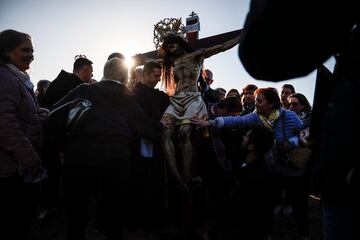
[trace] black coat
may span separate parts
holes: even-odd
[[[148,87],[140,82],[139,83],[138,82],[133,90],[133,91],[136,97],[137,102],[140,106],[152,119],[156,120],[160,120],[164,112],[169,105],[170,104],[169,97],[167,94],[157,89],[155,89]]]
[[[71,90],[83,83],[77,76],[71,73],[69,73],[63,70],[61,70],[61,71],[54,81],[52,81],[49,86],[42,99],[42,103],[41,107],[48,108],[50,108],[57,102],[62,98]]]
[[[272,181],[266,166],[264,159],[255,159],[257,160],[240,169],[238,173],[238,198],[236,204],[237,217],[238,225],[241,230],[241,236],[245,239],[264,239],[269,232],[272,215]]]
[[[164,112],[170,104],[169,97],[167,94],[157,89],[150,88],[140,82],[138,82],[133,90],[136,100],[138,104],[150,118],[156,121],[160,121],[161,118]],[[153,142],[154,150],[154,158],[158,158],[162,155],[160,142]],[[139,138],[134,147],[134,151],[139,152],[140,146],[140,140]]]
[[[95,84],[82,84],[70,92],[60,101],[54,107],[54,108],[77,98],[83,98],[89,100],[92,104],[90,109],[74,132],[69,135],[66,146],[64,164],[84,164],[90,166],[96,166],[108,168],[118,168],[124,170],[123,174],[128,174],[129,161],[132,155],[130,145],[139,135],[153,141],[159,141],[161,134],[162,124],[149,118],[139,106],[136,102],[135,96],[127,87],[114,81],[102,81]]]

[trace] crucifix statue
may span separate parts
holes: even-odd
[[[192,13],[190,18],[187,36],[192,40],[188,42],[185,39],[185,28],[182,26],[181,19],[167,18],[155,25],[154,32],[154,44],[158,48],[157,52],[152,52],[136,55],[134,59],[138,62],[147,58],[160,58],[163,68],[163,82],[170,97],[170,104],[163,116],[162,121],[166,122],[162,138],[162,143],[164,158],[169,169],[170,175],[174,178],[178,188],[183,192],[189,193],[189,183],[197,177],[192,170],[193,149],[190,137],[194,127],[189,120],[193,117],[204,119],[208,118],[206,105],[202,99],[197,83],[202,70],[204,59],[208,58],[216,54],[227,50],[237,45],[240,39],[240,31],[235,31],[219,35],[202,40],[197,40],[196,30],[200,27],[196,19],[196,14]],[[180,160],[179,164],[177,163],[173,138],[175,131],[179,137]]]

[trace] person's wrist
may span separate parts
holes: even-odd
[[[216,125],[215,122],[215,120],[209,120],[207,121],[208,123],[208,127],[212,127]]]

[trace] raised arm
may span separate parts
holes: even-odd
[[[240,35],[222,44],[217,45],[207,48],[203,50],[203,57],[206,58],[210,57],[221,52],[223,52],[229,49],[230,49],[238,44],[240,40]]]

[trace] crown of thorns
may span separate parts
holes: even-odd
[[[181,21],[181,18],[166,18],[162,20],[161,20],[156,24],[154,26],[154,37],[153,41],[157,50],[160,47],[164,40],[164,38],[170,35],[174,35],[181,36],[184,40],[185,38],[185,28]]]

